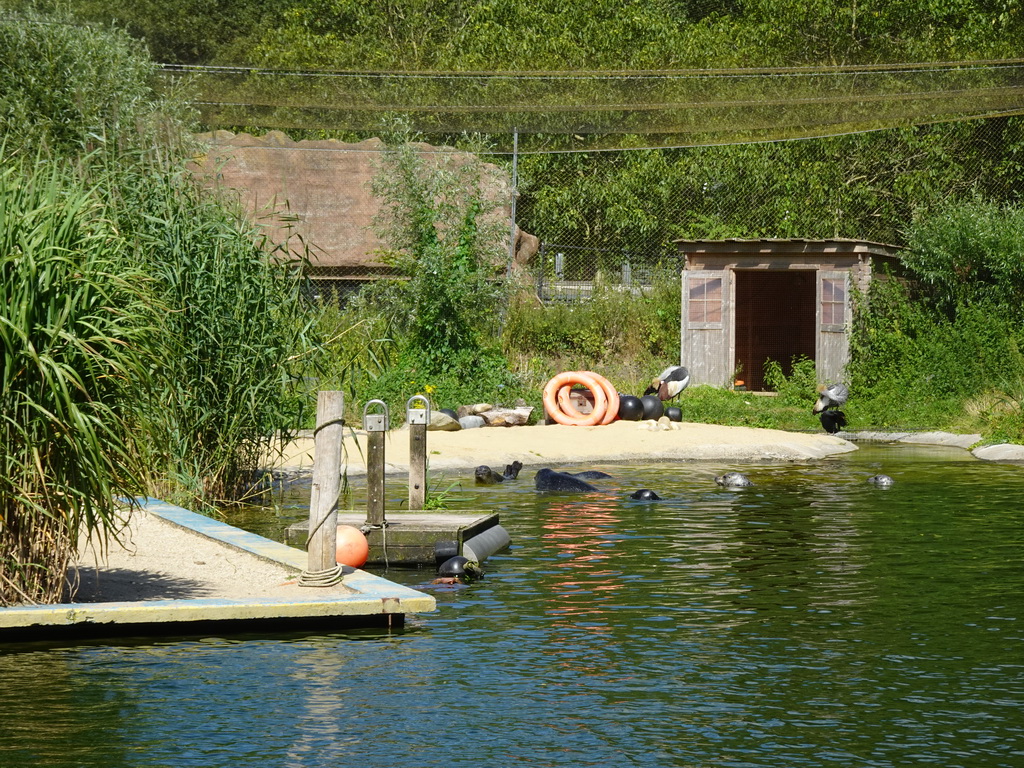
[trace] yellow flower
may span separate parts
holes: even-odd
[[[425,393],[428,395],[432,394],[436,389],[436,387],[428,384],[424,386]]]

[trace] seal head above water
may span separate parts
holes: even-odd
[[[631,494],[629,498],[634,500],[651,501],[655,501],[663,499],[657,493],[650,489],[643,488],[645,489],[640,489]]]
[[[500,474],[486,465],[481,465],[475,468],[475,480],[477,484],[483,485],[487,485],[499,483],[509,480],[517,479],[519,472],[523,467],[522,463],[518,461],[514,461],[513,463],[506,466],[503,474]]]
[[[752,481],[743,473],[735,472],[729,472],[715,478],[715,482],[719,485],[728,488],[736,488],[749,487],[753,485]]]

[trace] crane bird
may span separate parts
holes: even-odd
[[[812,414],[820,414],[819,418],[824,429],[831,434],[835,434],[848,424],[844,413],[839,408],[846,403],[849,396],[848,388],[844,384],[838,383],[829,385],[820,389],[818,399],[812,409]]]
[[[666,367],[657,377],[651,380],[651,385],[645,390],[644,395],[657,394],[660,400],[665,401],[674,398],[687,387],[690,381],[690,374],[687,368],[680,365]]]

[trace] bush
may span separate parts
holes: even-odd
[[[851,399],[861,417],[880,427],[998,430],[1004,440],[1017,429],[1013,410],[1003,411],[998,423],[968,408],[969,404],[1001,397],[1011,402],[1024,377],[1021,353],[1024,286],[1019,242],[1024,233],[1024,216],[1016,209],[1001,210],[983,203],[975,202],[916,221],[909,237],[914,246],[903,258],[908,280],[875,280],[868,295],[857,302],[851,341]],[[1016,431],[1015,441],[1024,441],[1024,432]]]
[[[569,304],[541,304],[532,293],[523,292],[515,295],[510,305],[503,337],[504,348],[510,356],[529,357],[536,356],[561,357],[574,362],[573,368],[595,369],[607,364],[619,365],[625,360],[645,371],[647,380],[679,357],[680,337],[680,288],[677,270],[667,268],[655,273],[650,286],[639,293],[600,283],[595,285],[590,299]]]
[[[954,205],[916,221],[910,232],[910,248],[903,258],[904,265],[913,272],[920,285],[922,299],[952,320],[962,308],[983,304],[1002,316],[1024,321],[1024,209],[976,200],[965,204]]]

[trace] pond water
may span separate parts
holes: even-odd
[[[104,643],[73,646],[26,645],[0,650],[0,766],[453,766],[724,766],[730,768],[825,766],[1024,767],[1024,468],[976,461],[960,449],[865,446],[855,453],[807,464],[724,464],[608,465],[607,493],[584,496],[537,494],[528,468],[516,483],[476,488],[470,472],[448,475],[453,509],[497,509],[514,545],[486,561],[487,577],[471,585],[433,586],[431,572],[390,569],[387,578],[433,591],[439,611],[409,618],[405,630]],[[240,514],[234,523],[281,539],[284,526],[308,513],[300,486],[279,498],[277,507]],[[732,492],[716,487],[712,477],[727,470],[746,471],[756,486]],[[626,500],[629,491],[650,487],[666,498],[654,504]],[[388,490],[394,508],[406,494],[404,478],[392,478]],[[879,471],[895,477],[895,486],[882,490],[865,481]]]

